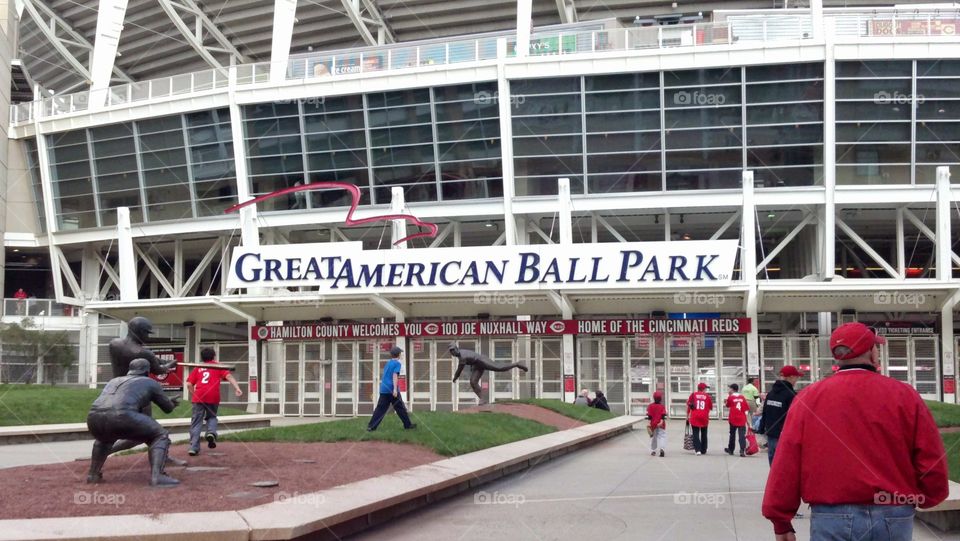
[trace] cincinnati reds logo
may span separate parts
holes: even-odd
[[[439,327],[438,325],[433,323],[429,323],[424,326],[424,329],[427,334],[434,335],[438,333],[439,331]]]
[[[162,374],[158,375],[155,375],[155,378],[160,381],[163,381],[167,379],[168,375],[169,374]]]
[[[555,321],[550,324],[550,328],[553,332],[558,333],[562,333],[565,329],[566,328],[565,324],[561,321]]]
[[[265,327],[261,327],[257,329],[257,335],[259,339],[265,339],[267,338],[269,334],[269,330]]]

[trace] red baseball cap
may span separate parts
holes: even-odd
[[[699,391],[709,388],[709,387],[706,383],[702,382],[700,382],[697,387]]]
[[[802,377],[803,373],[795,367],[791,365],[785,365],[780,370],[779,374],[784,377],[795,377],[793,376]]]
[[[654,399],[663,397],[663,393],[660,391],[656,391],[653,393],[653,397]]]
[[[844,360],[858,357],[869,351],[873,346],[886,343],[885,339],[881,336],[876,335],[873,330],[862,323],[856,322],[852,322],[843,324],[833,331],[830,340],[830,348],[833,353],[838,346],[845,346],[851,350],[844,356],[837,356],[834,352],[834,358],[838,360]]]

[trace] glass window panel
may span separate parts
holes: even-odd
[[[70,179],[89,177],[90,175],[90,171],[89,162],[84,161],[82,162],[77,162],[55,165],[52,167],[54,175],[53,181],[60,181]]]
[[[662,187],[662,180],[660,172],[654,173],[624,173],[610,174],[588,175],[587,180],[587,192],[591,194],[598,194],[618,192],[660,191]]]
[[[310,115],[363,109],[363,100],[361,94],[342,96],[314,98],[302,100],[304,115]]]
[[[373,109],[368,112],[368,120],[370,128],[378,128],[390,126],[402,126],[416,124],[427,124],[431,122],[431,112],[429,103],[410,107],[400,107],[384,109]],[[355,128],[364,126],[360,123],[349,126]]]
[[[74,162],[88,159],[88,148],[86,143],[77,145],[73,145],[50,147],[50,162],[54,164],[59,163]]]
[[[167,168],[151,170],[146,170],[142,173],[145,186],[162,186],[174,184],[184,184],[188,182],[187,167],[174,167],[172,168]]]
[[[438,141],[454,141],[480,139],[484,139],[489,141],[498,140],[500,136],[499,119],[492,119],[488,120],[446,123],[437,125],[437,133]]]
[[[741,122],[741,107],[718,107],[706,109],[674,109],[665,111],[665,125],[666,129],[689,127],[693,128],[706,127],[714,127],[739,126]]]
[[[93,152],[95,157],[100,158],[125,155],[132,155],[136,153],[135,142],[133,137],[129,136],[123,139],[118,139],[93,143]]]
[[[497,91],[497,86],[496,82],[484,82],[461,85],[443,86],[434,88],[434,98],[436,102],[461,101],[475,102],[477,98],[477,94],[482,92],[491,95]]]
[[[135,189],[139,189],[139,178],[136,172],[124,173],[112,175],[98,175],[97,180],[98,189],[101,193],[106,192]]]
[[[180,131],[182,127],[181,115],[168,116],[138,121],[137,126],[138,130],[141,135],[151,133],[170,131]]]
[[[425,104],[430,102],[429,89],[425,88],[398,91],[375,93],[371,93],[367,94],[367,102],[369,108],[376,108],[393,107],[418,104]]]
[[[514,96],[571,92],[580,93],[580,77],[570,77],[568,78],[555,78],[533,79],[519,80],[511,81],[511,94]]]
[[[362,152],[365,152],[366,144],[366,138],[365,131],[344,131],[333,133],[318,133],[305,135],[304,138],[308,152],[313,151],[342,150],[345,149],[357,149]]]
[[[632,133],[591,134],[587,136],[587,152],[590,153],[626,151],[646,151],[660,149],[660,131],[656,132]]]
[[[456,181],[468,179],[502,177],[502,161],[499,159],[490,159],[486,160],[478,160],[443,163],[440,167],[442,181],[446,181],[451,180]]]
[[[784,166],[822,164],[822,144],[813,146],[784,146],[757,148],[749,149],[747,155],[747,164],[749,168]]]
[[[53,188],[55,196],[60,197],[64,197],[91,194],[93,193],[92,184],[89,178],[83,178],[74,180],[64,181],[54,183]]]
[[[793,64],[778,64],[746,67],[746,82],[765,81],[779,81],[797,79],[814,79],[823,77],[823,63],[797,63]]]
[[[581,156],[543,156],[545,157],[521,158],[515,158],[514,162],[515,166],[515,171],[517,176],[539,175],[550,175],[565,176],[582,174],[583,165]]]
[[[695,108],[725,106],[735,105],[741,103],[741,88],[737,86],[724,86],[718,87],[671,89],[664,93],[664,108]]]
[[[283,135],[300,134],[299,117],[287,117],[285,118],[272,118],[260,120],[246,121],[246,133],[247,137],[265,137]]]
[[[587,173],[594,173],[656,172],[660,171],[661,163],[659,151],[648,153],[610,154],[587,155]]]
[[[253,195],[260,195],[296,185],[298,183],[303,183],[303,175],[299,174],[295,175],[284,175],[250,176]],[[262,211],[285,210],[292,209],[297,202],[302,200],[302,193],[295,193],[284,196],[271,198],[258,204],[258,210]]]
[[[660,114],[658,109],[657,111],[607,113],[594,113],[586,115],[586,132],[593,133],[615,131],[660,130]]]
[[[210,180],[231,177],[235,176],[235,165],[233,161],[224,161],[222,162],[207,162],[200,164],[193,165],[193,175],[195,181]]]
[[[499,113],[498,105],[496,100],[492,98],[487,99],[485,95],[474,101],[442,103],[435,104],[437,122],[473,119],[493,118],[497,118]]]
[[[838,165],[836,169],[836,184],[841,185],[880,184],[910,184],[910,165],[889,165],[862,163],[857,165]]]
[[[960,80],[956,79],[918,79],[917,84],[917,91],[918,97],[917,101],[922,102],[930,99],[939,98],[960,98]]]
[[[185,115],[188,126],[203,126],[212,124],[218,121],[214,119],[214,111],[197,111],[199,112],[188,113]]]
[[[557,195],[558,191],[558,185],[556,176],[540,177],[522,177],[518,176],[516,179],[516,195],[521,196]],[[583,177],[579,176],[570,176],[570,185],[572,194],[582,194],[584,189]]]
[[[196,199],[228,199],[234,201],[236,200],[236,180],[233,178],[223,178],[210,181],[198,182],[194,182],[194,188]]]
[[[181,184],[172,185],[150,188],[146,190],[148,204],[158,204],[170,201],[190,201],[189,185]],[[151,219],[155,219],[151,214]]]
[[[517,116],[530,115],[560,115],[574,113],[578,113],[581,111],[580,94],[563,95],[525,96],[516,95],[516,98],[511,100],[511,106],[512,114]]]
[[[915,180],[916,184],[934,184],[936,181],[936,173],[937,165],[919,165],[916,167]],[[957,182],[951,181],[952,185]]]
[[[140,139],[140,146],[142,151],[145,152],[156,150],[161,150],[173,148],[180,148],[184,147],[183,133],[181,129],[174,132],[164,132],[145,135],[141,134]]]
[[[115,226],[117,223],[117,216],[116,207],[102,207],[100,214],[101,226]],[[131,223],[143,223],[144,221],[142,207],[138,204],[136,205],[127,205],[129,210]]]
[[[75,213],[95,210],[94,199],[92,195],[83,195],[81,196],[61,197],[56,200],[58,211],[60,213]]]
[[[75,130],[73,131],[65,132],[48,135],[49,145],[50,147],[59,146],[63,146],[75,144],[86,143],[87,139],[85,130]]]
[[[191,218],[193,214],[190,201],[179,202],[166,200],[168,201],[161,204],[147,206],[147,212],[149,217],[149,221],[180,220],[187,218]]]
[[[188,129],[188,140],[191,145],[197,145],[218,142],[232,142],[232,132],[229,124],[215,124],[213,125]]]
[[[301,139],[299,135],[274,138],[252,139],[247,141],[247,152],[248,156],[261,156],[291,154],[301,152]]]
[[[956,60],[917,60],[917,77],[923,77],[952,76],[960,76],[960,61]]]
[[[497,139],[492,142],[489,140],[481,140],[438,145],[438,160],[443,161],[456,161],[496,157],[500,157],[500,149],[499,140]]]
[[[405,201],[416,202],[424,202],[437,200],[437,188],[435,183],[431,181],[427,183],[419,183],[412,185],[404,186],[404,195]],[[391,195],[391,187],[377,187],[374,189],[376,198],[379,203],[385,203],[390,201]]]
[[[878,104],[871,102],[836,102],[836,118],[838,121],[843,120],[910,120],[910,108],[904,105],[891,103],[883,104]]]
[[[95,164],[98,178],[101,175],[107,175],[117,173],[132,172],[135,174],[138,169],[137,159],[133,154],[128,156],[120,156],[112,158],[96,160]]]
[[[726,149],[724,150],[702,150],[680,151],[667,151],[666,156],[666,170],[703,169],[708,169],[734,167],[743,167],[742,154],[741,149]]]
[[[738,147],[743,145],[740,125],[733,128],[694,130],[666,130],[666,149],[674,149],[704,148],[713,147]]]
[[[836,123],[836,142],[861,142],[888,141],[910,141],[910,123],[891,123],[887,122],[881,123],[864,122],[855,124],[849,123]]]
[[[910,144],[861,144],[857,145],[847,144],[837,144],[837,164],[870,164],[893,163],[910,163]]]
[[[167,150],[153,151],[144,151],[141,158],[144,169],[164,167],[172,167],[186,164],[187,160],[184,148],[181,147]]]
[[[101,141],[113,139],[125,139],[130,137],[133,133],[132,124],[127,123],[96,127],[90,129],[90,136],[93,141]]]
[[[823,142],[823,124],[795,124],[790,125],[751,127],[747,127],[747,144],[751,146],[760,145],[815,143]]]
[[[60,230],[74,230],[84,228],[91,228],[98,227],[97,220],[97,214],[94,212],[87,212],[85,213],[64,213],[58,216]]]
[[[919,122],[917,125],[917,141],[960,141],[960,122]]]
[[[912,77],[912,63],[909,61],[894,61],[885,60],[881,61],[844,61],[836,63],[836,77],[871,78],[900,77]]]
[[[823,122],[823,108],[822,103],[804,103],[802,104],[783,104],[779,105],[747,106],[747,125],[766,124],[794,123],[801,122]],[[837,103],[838,109],[841,104]]]
[[[741,78],[740,74],[741,70],[739,67],[721,68],[675,71],[664,71],[664,87],[693,86],[734,83],[740,82]]]
[[[252,105],[244,106],[244,117],[250,119],[265,119],[284,116],[298,116],[298,107],[296,103],[263,103]]]
[[[759,167],[753,169],[755,182],[758,186],[771,188],[776,187],[809,186],[823,184],[823,167],[811,167],[769,168]]]
[[[534,117],[516,118],[512,119],[513,132],[515,136],[549,134],[562,134],[579,133],[582,131],[581,124],[581,117],[578,113],[577,115],[565,115]]]
[[[585,98],[586,102],[586,111],[616,111],[638,109],[659,109],[659,91],[656,90],[652,91],[642,91],[612,92],[593,94],[587,94]]]
[[[863,79],[859,80],[836,80],[836,98],[841,99],[860,99],[873,100],[878,103],[898,101],[902,102],[909,97],[912,85],[910,79]]]
[[[301,154],[295,154],[295,155],[277,156],[266,158],[258,158],[250,161],[250,174],[257,175],[267,174],[296,173],[303,171],[303,163]]]
[[[715,189],[736,189],[742,187],[742,170],[729,170],[727,171],[701,171],[671,172],[666,174],[666,184],[667,190],[692,190]]]
[[[374,184],[410,184],[427,181],[433,182],[435,178],[435,172],[433,163],[427,163],[423,164],[413,164],[390,167],[380,167],[374,169]]]
[[[918,103],[917,108],[917,119],[931,119],[950,120],[960,118],[960,100],[955,101],[941,100],[926,100],[922,103]]]
[[[361,188],[361,205],[371,205],[369,183],[369,175],[367,169],[358,169],[356,170],[342,170],[319,173],[311,173],[309,177],[310,182],[340,182],[352,184]],[[352,200],[348,191],[341,189],[333,189],[329,190],[319,190],[309,192],[310,205],[314,208],[323,208],[349,206]],[[377,203],[389,203],[390,199],[383,201]]]
[[[460,200],[502,197],[502,178],[484,178],[464,181],[444,181],[441,185],[442,198],[445,200]]]
[[[434,152],[433,145],[420,145],[417,146],[377,148],[372,150],[371,155],[374,166],[398,165],[407,164],[432,163],[434,160]]]
[[[215,143],[208,145],[198,145],[190,147],[191,157],[191,162],[195,167],[209,162],[232,161],[234,158],[232,144],[228,143]]]
[[[514,154],[517,156],[530,156],[563,154],[580,154],[582,151],[582,136],[550,136],[548,137],[514,137]]]
[[[371,145],[375,147],[432,142],[433,138],[432,129],[428,124],[424,126],[394,127],[390,128],[370,129]]]
[[[116,208],[124,206],[131,207],[140,205],[140,192],[138,187],[137,189],[104,193],[100,193],[100,205],[102,209],[112,208]]]
[[[366,155],[365,151],[342,151],[340,152],[316,153],[307,155],[308,163],[308,170],[314,171],[344,169],[361,168],[367,165]]]
[[[628,89],[633,89],[648,88],[657,89],[660,83],[659,72],[648,72],[644,73],[631,73],[608,75],[590,76],[585,77],[585,90],[589,92],[594,91]]]
[[[782,83],[754,84],[748,85],[746,90],[748,103],[806,101],[823,101],[823,81],[804,81],[796,83]]]
[[[332,114],[305,116],[304,120],[305,130],[306,133],[328,132],[337,132],[349,130],[362,130],[364,127],[363,111],[348,112]]]
[[[945,144],[917,144],[916,149],[916,159],[918,163],[960,163],[960,143],[947,143]]]

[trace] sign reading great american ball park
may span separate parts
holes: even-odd
[[[360,242],[298,244],[234,248],[226,287],[235,288],[268,287],[319,287],[318,293],[325,295],[399,292],[416,293],[501,290],[507,291],[709,287],[726,286],[731,282],[737,247],[737,240],[579,244],[392,250],[363,250]]]

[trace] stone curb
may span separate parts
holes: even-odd
[[[91,439],[85,423],[72,423],[68,424],[57,424],[18,426],[0,427],[0,445],[82,440]],[[218,417],[219,425],[225,428],[236,429],[265,428],[270,426],[271,420],[281,418],[279,415],[249,414],[251,415],[232,415]],[[162,419],[157,421],[171,433],[185,433],[189,431],[190,418],[177,418],[175,419]]]
[[[95,540],[135,539],[139,541],[239,541],[307,538],[312,539],[339,539],[366,529],[425,505],[436,502],[631,430],[632,425],[643,421],[640,417],[623,416],[617,418],[491,448],[310,494],[292,495],[288,499],[237,511],[119,516],[0,520],[0,541]]]

